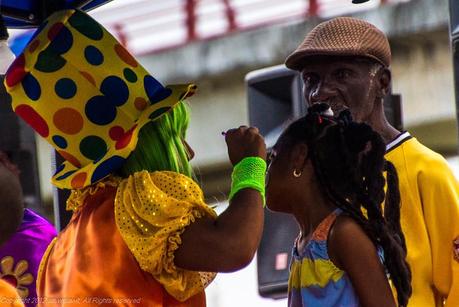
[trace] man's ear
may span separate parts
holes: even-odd
[[[380,70],[379,74],[379,78],[378,79],[380,87],[380,93],[378,93],[381,98],[383,98],[390,92],[391,82],[391,72],[388,68],[384,67]]]
[[[291,164],[293,168],[299,171],[302,171],[307,162],[308,158],[308,152],[306,144],[300,143],[295,145],[294,145],[293,149],[292,149],[290,158]]]

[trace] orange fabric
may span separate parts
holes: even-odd
[[[328,240],[328,236],[331,227],[335,221],[338,215],[337,211],[335,209],[335,211],[328,215],[317,227],[314,231],[311,237],[311,240],[320,241],[326,241]]]
[[[20,297],[18,293],[14,287],[7,282],[1,279],[0,280],[0,306],[9,307],[19,307],[24,306]]]
[[[87,197],[81,209],[75,212],[69,224],[59,235],[56,242],[42,262],[42,270],[37,288],[37,292],[42,302],[41,306],[59,305],[72,306],[93,306],[101,303],[105,306],[145,306],[158,307],[162,306],[175,307],[201,307],[206,306],[205,295],[203,291],[184,302],[179,302],[169,295],[159,283],[148,273],[142,270],[124,242],[115,224],[113,205],[117,187],[108,186]]]

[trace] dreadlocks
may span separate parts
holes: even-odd
[[[333,203],[356,221],[364,230],[376,247],[381,247],[384,251],[384,265],[397,291],[398,304],[405,307],[411,294],[411,272],[406,260],[406,246],[400,223],[400,196],[398,186],[398,177],[394,166],[384,158],[385,150],[385,145],[381,137],[366,124],[353,122],[349,110],[344,110],[336,117],[325,114],[330,107],[326,104],[316,104],[308,109],[308,114],[294,122],[287,128],[279,140],[283,146],[291,147],[299,143],[305,143],[308,148],[308,157],[311,161],[322,192]],[[383,191],[387,182],[387,192]],[[384,172],[388,173],[384,179]]]

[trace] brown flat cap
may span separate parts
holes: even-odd
[[[306,58],[312,56],[322,55],[339,56],[352,56],[367,57],[375,60],[387,67],[390,66],[391,58],[391,53],[389,43],[384,33],[368,22],[359,19],[348,17],[339,17],[319,24],[310,32],[306,36],[304,40],[294,52],[287,57],[285,64],[288,68],[295,70],[301,70]]]

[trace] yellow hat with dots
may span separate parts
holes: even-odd
[[[46,139],[66,161],[58,169],[52,180],[53,184],[60,188],[79,189],[90,185],[102,179],[120,167],[136,147],[139,130],[147,123],[156,119],[184,99],[192,95],[196,87],[192,84],[163,86],[145,70],[113,36],[90,16],[79,10],[63,10],[55,13],[48,18],[36,32],[23,52],[12,64],[6,74],[4,83],[11,97],[13,110],[42,137]]]

